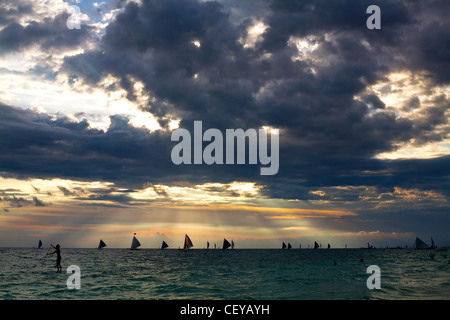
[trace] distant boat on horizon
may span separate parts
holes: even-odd
[[[167,243],[164,241],[162,241],[161,249],[165,249],[165,248],[169,247]]]
[[[370,243],[367,243],[367,247],[362,247],[362,249],[373,249],[376,248],[372,245],[370,245]]]
[[[234,248],[235,245],[233,240],[232,239],[231,245],[231,249],[235,249]]]
[[[437,247],[437,246],[434,242],[432,236],[431,239],[431,249],[436,249]]]
[[[431,247],[423,241],[418,237],[416,237],[416,239],[413,245],[413,248],[416,249],[426,249]]]
[[[286,249],[287,247],[284,241],[282,244],[282,249]]]
[[[98,246],[98,249],[100,249],[107,246],[103,240],[101,238]]]
[[[38,245],[37,249],[42,249],[42,245],[43,245],[41,240],[40,239]]]
[[[416,239],[413,245],[413,248],[416,249],[436,249],[437,247],[437,246],[434,241],[432,237],[431,238],[431,245],[429,245],[427,244],[418,237],[416,237]]]
[[[288,243],[287,249],[291,249],[292,247],[290,243]]]
[[[207,249],[209,249],[210,245],[209,241],[207,241]]]
[[[331,247],[329,243],[327,248],[330,249]]]
[[[222,249],[225,250],[229,248],[230,246],[231,248],[231,244],[224,238],[223,245]]]
[[[132,240],[131,248],[129,249],[134,250],[135,250],[140,246],[141,246],[140,242],[138,240],[135,235],[137,234],[135,233],[134,232],[134,236]]]
[[[318,249],[319,247],[319,245],[315,240],[314,245],[314,249]]]
[[[191,240],[187,234],[185,234],[185,239],[184,243],[183,250],[189,250],[192,246],[193,248],[193,244]]]

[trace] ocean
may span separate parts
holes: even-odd
[[[0,300],[183,300],[384,300],[417,299],[450,300],[450,251],[399,249],[292,249],[288,250],[274,249],[236,249],[232,250],[196,249],[188,251],[173,249],[143,249],[137,250],[105,248],[101,250],[89,249],[61,248],[62,272],[57,272],[55,267],[56,255],[46,256],[46,249],[18,248],[0,248]],[[71,264],[79,267],[80,289],[69,289],[66,282],[72,274],[65,272]],[[380,289],[368,289],[367,281],[371,274],[367,273],[367,268],[372,265],[379,266]],[[433,260],[429,254],[434,254]]]

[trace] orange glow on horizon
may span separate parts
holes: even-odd
[[[191,210],[212,210],[235,211],[243,210],[246,211],[252,211],[264,213],[283,213],[291,215],[275,216],[269,216],[265,218],[272,219],[295,219],[301,216],[304,217],[330,217],[353,216],[357,216],[357,214],[351,211],[333,210],[308,209],[298,208],[265,207],[241,205],[214,205],[212,206],[175,206],[170,208],[176,209]]]

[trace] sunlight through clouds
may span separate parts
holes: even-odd
[[[198,241],[220,241],[228,234],[249,247],[277,247],[281,239],[289,238],[295,244],[321,237],[323,242],[365,244],[365,238],[392,243],[420,233],[433,233],[440,243],[448,240],[450,133],[450,85],[448,51],[449,28],[443,1],[420,0],[411,5],[406,0],[382,1],[382,29],[367,29],[365,3],[352,1],[196,1],[111,1],[19,0],[0,2],[0,242],[8,245],[21,238],[24,243],[40,234],[88,246],[101,234],[109,236],[112,246],[126,247],[134,231],[148,244],[157,246],[161,239],[181,242],[187,230]],[[171,133],[195,130],[195,122],[225,134],[227,129],[265,129],[277,136],[277,172],[271,176],[262,176],[253,164],[223,164],[208,162],[175,165],[171,158],[175,143]],[[186,145],[199,145],[202,152],[221,140],[219,133],[207,142],[203,132],[186,136]],[[74,5],[81,10],[80,29],[67,26]],[[252,155],[264,153],[264,144],[259,144]]]

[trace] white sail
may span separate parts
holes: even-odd
[[[134,236],[132,241],[131,248],[132,249],[137,249],[140,245],[141,247],[141,245],[137,238]]]

